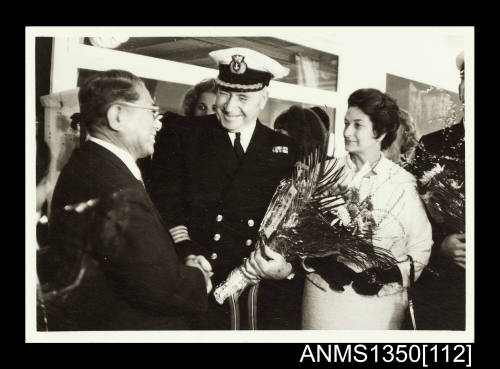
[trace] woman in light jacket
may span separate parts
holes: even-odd
[[[408,304],[407,288],[410,283],[410,271],[412,263],[414,268],[414,279],[418,278],[429,259],[432,243],[431,227],[416,189],[416,181],[412,175],[385,157],[382,152],[394,141],[399,125],[397,104],[391,97],[375,89],[359,89],[349,96],[344,131],[345,147],[348,154],[340,160],[340,165],[344,165],[347,173],[344,185],[358,191],[360,201],[370,196],[374,209],[372,213],[377,225],[372,238],[372,244],[390,251],[397,263],[392,269],[368,268],[364,270],[331,257],[305,260],[304,265],[308,272],[304,288],[302,318],[302,329],[400,329]]]

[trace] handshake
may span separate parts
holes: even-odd
[[[331,289],[338,291],[344,291],[344,286],[349,285],[352,281],[352,287],[358,294],[365,295],[376,295],[380,290],[384,284],[396,282],[402,284],[402,276],[399,268],[395,265],[388,269],[384,269],[377,267],[370,268],[358,273],[357,273],[346,265],[336,260],[336,256],[307,259],[304,260],[304,265],[306,269],[313,268],[315,272],[321,276],[329,285]]]
[[[292,265],[286,261],[284,257],[267,246],[261,245],[243,260],[243,264],[240,269],[241,272],[251,284],[257,284],[262,279],[272,279],[279,280],[290,276],[292,272]],[[200,269],[205,278],[208,293],[212,290],[213,286],[211,280],[214,273],[210,262],[202,255],[197,255],[193,254],[186,255],[184,260],[186,265]]]

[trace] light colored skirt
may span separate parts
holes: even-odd
[[[339,292],[330,289],[327,283],[317,273],[311,273],[306,277],[302,306],[302,329],[309,330],[373,330],[381,330],[400,329],[408,304],[408,300],[406,290],[385,296],[366,296],[357,294],[350,285],[344,287],[345,291]]]

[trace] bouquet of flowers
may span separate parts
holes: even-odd
[[[442,163],[435,161],[431,169],[422,172],[418,179],[418,189],[427,209],[435,222],[441,225],[453,233],[463,233],[465,230],[465,192],[464,169],[463,163],[456,163],[459,165],[452,165],[450,161]]]
[[[256,248],[266,245],[283,255],[287,261],[309,257],[323,257],[335,255],[344,262],[351,263],[362,268],[377,266],[387,268],[395,265],[395,260],[387,250],[373,246],[372,239],[376,224],[371,213],[373,208],[369,197],[360,202],[358,192],[342,185],[345,179],[345,173],[337,159],[330,160],[327,165],[324,152],[317,150],[296,164],[292,178],[281,181],[274,194],[258,231],[259,238],[256,244]],[[231,295],[239,296],[252,283],[243,273],[240,266],[232,271],[223,283],[215,288],[214,295],[217,302],[221,304]]]
[[[432,125],[438,122],[443,124],[442,136],[439,136],[439,146],[426,148],[422,142],[416,148],[416,154],[404,167],[417,177],[417,188],[424,203],[433,220],[443,228],[453,233],[463,233],[465,229],[465,179],[464,136],[458,128],[459,114],[465,106],[454,103],[450,96],[438,88],[432,87],[423,94],[426,95],[436,93],[443,95],[448,104],[441,104],[442,113],[435,117],[431,117],[428,124]]]

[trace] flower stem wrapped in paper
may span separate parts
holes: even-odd
[[[346,205],[353,193],[341,184],[345,178],[343,167],[338,165],[338,159],[325,160],[325,153],[317,150],[296,164],[292,178],[280,181],[258,231],[259,238],[255,248],[265,245],[284,256],[289,261],[310,257],[317,258],[336,255],[343,260],[364,268],[375,266],[388,267],[394,265],[395,261],[388,251],[372,245],[372,227],[369,223],[370,202],[368,198],[354,209]],[[216,301],[221,304],[231,295],[239,297],[246,287],[255,283],[246,277],[242,271],[243,265],[232,271],[223,283],[215,289],[214,294]]]

